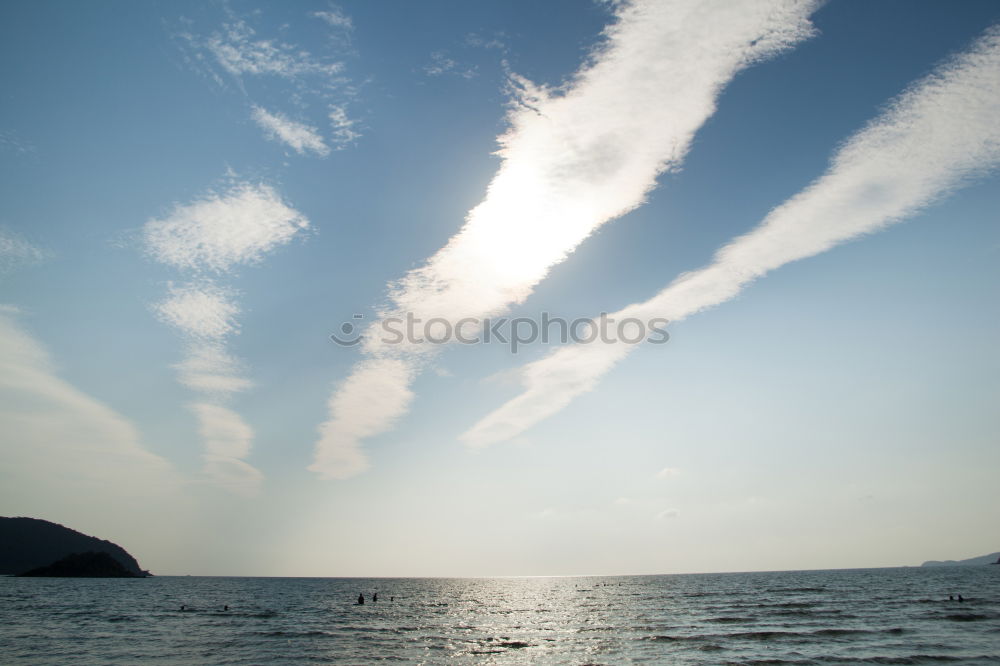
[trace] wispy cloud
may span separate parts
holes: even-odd
[[[641,205],[660,173],[679,167],[697,130],[714,111],[716,98],[730,79],[740,70],[789,47],[813,33],[807,17],[815,3],[784,0],[750,3],[692,0],[667,2],[643,1],[619,4],[615,22],[605,30],[605,40],[579,72],[561,89],[540,88],[521,78],[512,78],[518,101],[509,115],[510,130],[500,137],[502,163],[482,203],[469,212],[463,228],[422,267],[412,271],[390,289],[391,306],[382,314],[390,316],[409,311],[421,319],[495,316],[525,299],[553,266],[566,258],[593,230]],[[395,400],[370,406],[363,420],[380,424],[374,429],[357,427],[351,414],[331,410],[330,420],[322,426],[313,471],[334,479],[346,475],[328,451],[359,451],[358,432],[379,433],[408,409],[409,400]],[[370,336],[365,343],[366,353],[375,357],[391,357],[408,368],[405,373],[393,366],[393,378],[370,371],[355,371],[338,390],[338,395],[368,395],[400,378],[410,382],[421,362],[420,349],[387,349]],[[404,387],[393,387],[393,394],[408,394]]]
[[[728,301],[752,281],[785,264],[821,253],[836,245],[903,220],[1000,164],[1000,27],[995,25],[966,53],[946,63],[898,97],[881,116],[857,133],[837,151],[827,172],[802,191],[771,211],[759,226],[720,249],[709,266],[681,276],[652,299],[626,307],[611,317],[664,317],[676,322],[703,309]],[[521,378],[527,390],[474,425],[460,439],[475,447],[510,439],[569,404],[574,397],[589,390],[634,346],[593,344],[564,347],[523,369]]]
[[[233,291],[202,278],[195,282],[179,286],[171,285],[168,298],[154,307],[157,317],[181,331],[187,342],[186,358],[176,366],[182,385],[205,395],[205,399],[193,406],[205,447],[204,471],[216,484],[241,494],[252,494],[261,484],[262,474],[243,460],[250,453],[253,431],[236,412],[221,404],[234,393],[248,389],[253,384],[245,376],[244,364],[226,350],[226,337],[239,332],[238,316],[240,309]],[[303,215],[286,204],[269,185],[244,183],[234,183],[225,193],[212,192],[192,203],[176,207],[167,218],[147,222],[144,228],[145,251],[163,263],[198,273],[209,271],[224,275],[236,266],[259,262],[267,252],[289,242],[294,235],[309,227],[309,222]]]
[[[477,73],[475,66],[466,66],[462,65],[452,58],[444,51],[436,51],[431,53],[430,62],[423,68],[425,73],[429,76],[441,76],[447,74],[451,74],[468,79],[475,77]]]
[[[310,226],[308,220],[285,203],[272,187],[266,184],[236,183],[224,192],[211,192],[190,204],[178,205],[166,218],[147,222],[143,229],[144,241],[148,252],[160,262],[182,269],[224,272],[239,264],[251,264],[260,260],[264,254],[278,246],[288,243],[294,235]]]
[[[204,402],[192,405],[192,409],[196,415],[199,423],[199,432],[205,444],[204,458],[207,471],[212,478],[221,485],[240,494],[251,495],[256,492],[263,478],[262,474],[243,460],[250,452],[254,431],[237,413],[225,407],[215,404]]]
[[[353,22],[351,18],[344,14],[342,10],[338,8],[332,8],[325,11],[317,11],[312,13],[313,16],[322,20],[330,26],[334,28],[350,31],[354,28]]]
[[[361,133],[357,129],[357,122],[349,117],[345,106],[341,105],[330,105],[328,116],[332,131],[332,139],[334,143],[338,148],[342,148],[354,142],[361,137]]]
[[[23,138],[18,132],[10,130],[0,131],[0,152],[10,153],[21,156],[29,155],[35,153],[36,149],[34,145],[29,141]]]
[[[296,45],[258,37],[255,30],[244,20],[234,20],[208,38],[206,45],[221,67],[234,76],[249,75],[270,75],[288,78],[317,74],[328,76],[336,74],[344,68],[341,62],[324,62]]]
[[[357,120],[348,116],[348,106],[357,95],[357,86],[346,72],[348,58],[354,55],[349,43],[354,22],[341,10],[332,6],[329,10],[311,12],[302,16],[321,20],[331,28],[330,38],[317,53],[310,52],[290,39],[294,27],[286,23],[279,33],[281,37],[265,37],[254,26],[263,28],[257,12],[239,16],[231,8],[225,7],[226,18],[219,29],[197,33],[190,21],[176,36],[187,61],[196,71],[211,78],[223,89],[233,83],[248,100],[252,117],[268,139],[281,141],[301,155],[328,156],[332,149],[344,148],[361,136]],[[341,123],[335,123],[331,135],[325,138],[318,126],[322,114],[335,109],[341,116]],[[254,100],[288,99],[297,109],[292,114],[265,108]]]
[[[254,106],[252,115],[254,120],[265,132],[268,137],[286,144],[299,154],[310,152],[320,156],[329,155],[330,149],[319,134],[317,129],[300,122],[293,121],[283,114],[279,113],[271,113],[258,106]]]
[[[123,496],[139,499],[175,496],[181,482],[169,462],[143,448],[134,426],[122,416],[61,378],[53,366],[48,352],[20,323],[17,308],[0,305],[0,433],[0,502],[6,510],[55,514],[60,504],[69,501],[82,503],[93,511],[108,511]]]
[[[224,396],[249,389],[253,383],[245,377],[246,370],[244,362],[228,353],[223,342],[198,340],[190,343],[183,361],[174,366],[178,373],[180,382],[189,389],[205,393]]]
[[[49,253],[34,245],[17,232],[0,227],[0,275],[24,266],[35,264],[48,258]]]
[[[467,34],[464,41],[467,46],[480,49],[491,50],[507,51],[505,40],[507,36],[502,32],[497,32],[491,37],[484,36],[477,33],[471,33]]]
[[[671,478],[679,475],[681,471],[675,468],[665,467],[656,474],[657,477],[663,479]]]

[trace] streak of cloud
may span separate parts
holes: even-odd
[[[64,502],[82,503],[94,513],[117,512],[121,496],[144,499],[176,497],[181,481],[175,470],[167,461],[145,449],[134,426],[118,413],[60,377],[45,347],[20,324],[18,309],[0,305],[0,433],[0,504],[13,514],[47,512],[52,516]]]
[[[280,113],[272,113],[258,106],[253,106],[252,118],[265,132],[268,137],[285,144],[301,155],[310,152],[322,157],[329,155],[330,149],[323,140],[316,129],[305,124],[295,121]]]
[[[968,51],[951,60],[901,94],[884,113],[852,137],[836,153],[827,172],[802,191],[771,211],[757,227],[720,249],[709,266],[681,276],[649,301],[627,306],[610,317],[665,317],[674,322],[730,299],[756,279],[785,264],[818,254],[839,244],[905,219],[1000,165],[1000,26],[991,27]],[[574,398],[590,389],[635,346],[593,344],[567,346],[522,369],[524,392],[478,422],[460,437],[466,444],[477,447],[508,440],[568,405]]]
[[[509,115],[509,130],[499,138],[502,162],[482,202],[468,213],[464,226],[441,250],[390,288],[391,306],[382,313],[383,318],[408,312],[425,321],[438,316],[454,322],[465,317],[493,317],[525,299],[548,272],[601,225],[641,205],[661,174],[679,167],[698,129],[714,112],[719,92],[740,70],[793,46],[814,32],[808,18],[816,3],[810,1],[774,0],[750,3],[696,0],[642,1],[619,3],[615,21],[605,30],[603,42],[567,84],[557,90],[537,86],[520,77],[511,77],[517,100]],[[408,400],[375,401],[360,417],[334,409],[321,429],[312,470],[326,478],[341,478],[364,468],[353,456],[345,467],[330,452],[351,451],[361,457],[360,439],[384,431],[408,409]],[[365,353],[377,359],[392,358],[397,362],[384,377],[362,365],[337,390],[337,396],[368,395],[401,379],[407,384],[392,389],[392,395],[409,394],[408,386],[422,364],[421,347],[389,348],[372,335],[365,338]]]

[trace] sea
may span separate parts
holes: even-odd
[[[0,578],[0,664],[369,664],[385,662],[419,664],[1000,664],[1000,566],[952,567],[639,576],[469,578],[308,578],[156,577],[141,579]]]

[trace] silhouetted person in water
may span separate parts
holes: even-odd
[[[373,595],[372,600],[373,602],[377,602],[378,600],[378,595],[376,591]]]
[[[391,596],[390,599],[390,601],[394,601],[394,596]]]
[[[228,605],[225,605],[224,607],[224,611],[228,611],[229,609]]]
[[[964,600],[962,595],[960,593],[958,596],[958,600],[959,602],[963,602]]]
[[[358,605],[362,605],[365,603],[365,599],[363,593],[359,593],[359,596],[357,602]]]
[[[185,611],[186,610],[186,606],[185,605],[181,605],[180,609],[181,611]]]

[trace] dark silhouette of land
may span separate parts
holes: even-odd
[[[930,561],[924,562],[921,566],[925,567],[944,566],[975,566],[993,564],[1000,564],[1000,552],[995,552],[990,554],[962,560]]]
[[[105,553],[126,571],[135,576],[150,575],[141,569],[136,559],[120,546],[109,541],[86,535],[58,524],[43,520],[23,517],[0,517],[0,574],[15,575],[51,565],[70,555],[92,553]]]
[[[28,577],[81,577],[124,578],[139,578],[145,576],[128,570],[112,556],[104,552],[88,552],[69,555],[51,564],[24,572],[17,575]]]

